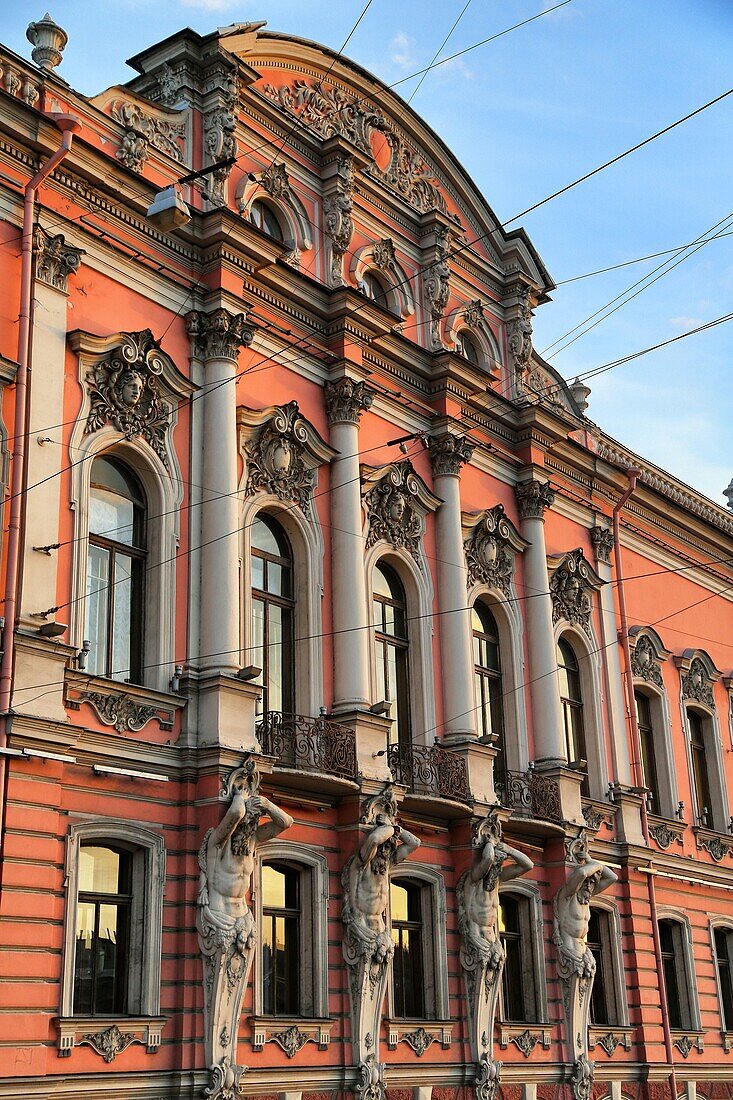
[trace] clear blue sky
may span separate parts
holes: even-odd
[[[562,9],[429,73],[412,103],[455,152],[503,221],[733,85],[733,0],[574,0]],[[724,102],[522,220],[556,281],[689,242],[733,212],[733,95]],[[592,381],[589,415],[613,435],[718,501],[733,472],[733,393],[730,378],[733,321],[619,368]],[[75,88],[90,95],[133,76],[124,59],[187,24],[202,33],[239,20],[267,19],[270,29],[308,37],[339,50],[366,0],[107,0],[24,0],[1,6],[0,40],[27,57],[26,23],[42,17],[45,1],[70,38],[60,72]],[[716,240],[550,361],[567,377],[630,353],[733,310],[733,238]],[[429,63],[466,0],[374,0],[345,53],[391,84]],[[535,346],[541,351],[662,261],[656,260],[559,288],[535,318]],[[443,54],[452,53],[553,5],[558,0],[472,0]],[[407,99],[417,81],[397,88]]]

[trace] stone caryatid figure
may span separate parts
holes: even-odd
[[[348,970],[352,1020],[352,1040],[354,1059],[358,1069],[356,1091],[361,1100],[384,1100],[383,1068],[379,1062],[378,1051],[381,1017],[388,967],[394,950],[387,919],[391,868],[407,859],[419,846],[421,841],[398,824],[396,803],[389,785],[366,802],[361,821],[368,829],[359,849],[347,862],[342,873],[344,938],[343,951]]]
[[[563,991],[568,1055],[573,1064],[572,1085],[575,1100],[588,1100],[593,1085],[594,1063],[588,1059],[588,1023],[590,1002],[596,967],[594,958],[587,945],[587,936],[591,913],[590,901],[593,896],[607,889],[617,881],[617,877],[611,868],[590,856],[586,834],[582,831],[577,839],[566,843],[566,860],[572,866],[566,882],[558,891],[554,900],[554,923],[553,938],[558,954],[558,975]]]
[[[460,957],[465,977],[469,1008],[470,1037],[472,1056],[477,1066],[475,1090],[477,1100],[492,1100],[498,1088],[501,1063],[493,1058],[493,1035],[494,1021],[505,956],[499,933],[499,884],[524,875],[533,869],[532,859],[503,841],[501,824],[495,810],[490,810],[488,814],[474,824],[472,840],[474,859],[472,867],[463,874],[458,884],[459,927],[462,939]]]
[[[255,949],[255,925],[248,903],[256,846],[280,834],[293,824],[292,818],[259,793],[260,778],[254,760],[249,760],[228,775],[221,793],[229,803],[220,825],[207,831],[199,852],[200,879],[197,914],[197,931],[203,962],[205,1006],[204,1035],[206,1062],[210,1072],[210,1087],[205,1091],[210,1100],[233,1100],[238,1094],[239,1078],[245,1069],[237,1064],[237,1039],[241,1008]],[[261,823],[264,815],[270,819]]]

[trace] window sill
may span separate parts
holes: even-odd
[[[175,713],[186,705],[186,700],[180,696],[158,691],[154,689],[67,669],[65,677],[64,702],[68,709],[79,710],[83,703],[91,706],[102,723],[115,728],[119,733],[138,732],[153,718],[159,723],[161,730],[169,731],[173,729]]]
[[[697,850],[706,850],[715,862],[720,862],[725,856],[733,851],[733,838],[730,834],[699,826],[695,826],[692,831],[696,839]]]
[[[388,1050],[396,1050],[400,1042],[407,1043],[417,1056],[421,1057],[434,1042],[439,1042],[443,1050],[449,1049],[451,1044],[453,1023],[449,1021],[394,1019],[387,1019]]]
[[[609,1058],[613,1056],[617,1048],[622,1045],[625,1051],[631,1050],[632,1028],[627,1026],[606,1024],[589,1026],[588,1045],[591,1050],[598,1046],[605,1051]]]
[[[681,846],[683,845],[683,835],[687,828],[687,824],[676,819],[670,819],[649,815],[649,831],[659,848],[666,851],[673,842]]]
[[[89,1045],[107,1062],[112,1062],[116,1056],[133,1043],[143,1044],[149,1054],[157,1052],[167,1018],[162,1016],[115,1016],[85,1016],[57,1017],[55,1021],[58,1032],[58,1049],[60,1057],[70,1057],[73,1048],[85,1044]]]
[[[253,1050],[260,1052],[268,1042],[276,1042],[289,1058],[293,1058],[309,1041],[315,1043],[321,1051],[329,1048],[333,1020],[328,1019],[292,1017],[268,1017],[258,1016],[252,1018],[253,1034]]]
[[[513,1042],[525,1058],[529,1057],[536,1046],[541,1043],[543,1049],[548,1050],[551,1045],[551,1025],[539,1022],[535,1023],[524,1022],[514,1023],[499,1021],[499,1045],[503,1051]]]

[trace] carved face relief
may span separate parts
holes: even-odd
[[[139,404],[143,393],[145,384],[141,375],[137,372],[132,370],[124,373],[120,381],[120,393],[123,401],[130,409]]]
[[[307,516],[310,512],[310,504],[315,477],[314,470],[307,468],[304,461],[305,445],[308,435],[296,402],[291,402],[287,405],[278,408],[255,439],[246,445],[247,473],[246,496],[258,491],[270,492],[282,500],[293,500]]]
[[[564,556],[552,575],[550,585],[553,607],[553,624],[563,620],[582,627],[586,633],[591,634],[592,593],[602,583],[583,556],[582,550],[577,549]]]

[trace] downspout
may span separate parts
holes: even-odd
[[[14,445],[12,457],[4,605],[4,621],[2,633],[2,657],[0,661],[0,748],[6,748],[13,686],[14,648],[18,595],[21,523],[25,508],[24,493],[24,476],[27,427],[28,389],[33,283],[33,228],[36,192],[41,184],[70,151],[74,135],[82,125],[73,115],[56,113],[45,116],[56,124],[62,135],[59,147],[25,186],[21,251],[21,286],[18,337],[18,366],[15,387]],[[4,830],[5,787],[6,783],[6,757],[0,754],[0,851]]]
[[[637,787],[644,787],[644,779],[641,762],[642,758],[641,745],[633,688],[633,683],[620,542],[620,513],[635,489],[639,470],[629,469],[627,489],[613,508],[614,557],[620,618],[620,639],[624,657],[625,672],[624,685],[632,738],[632,763],[634,782]],[[668,1080],[671,1100],[677,1100],[678,1096],[674,1062],[674,1053],[670,1025],[657,913],[655,882],[653,874],[647,874],[647,881],[654,950],[660,993],[660,1002],[666,1057],[669,1069]],[[645,844],[649,847],[649,831],[647,801],[644,797],[641,802],[641,827]]]

